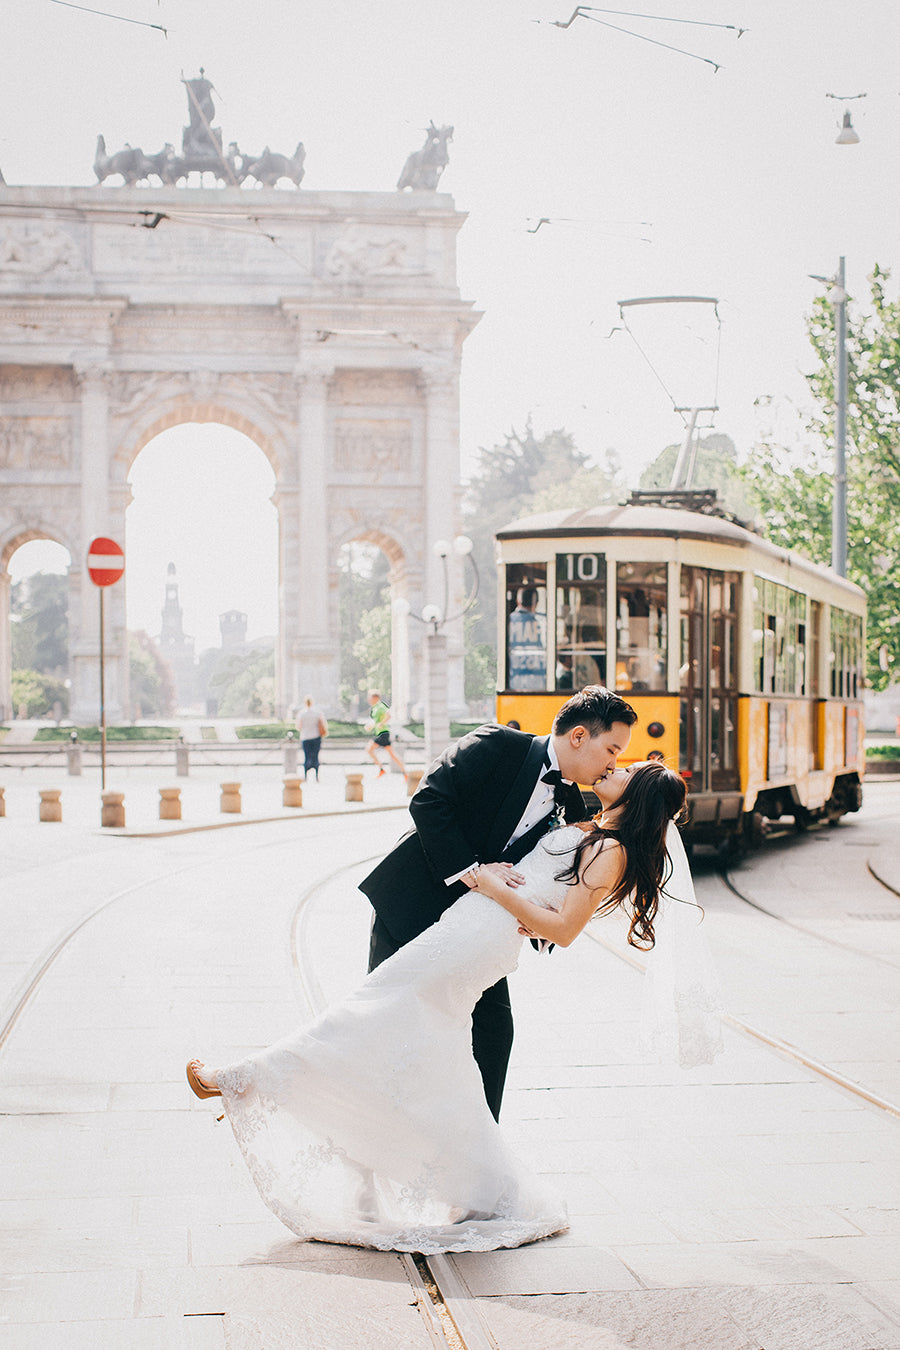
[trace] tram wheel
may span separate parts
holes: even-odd
[[[749,848],[747,840],[742,832],[736,832],[726,836],[720,843],[718,847],[718,857],[721,864],[725,865],[738,862],[748,854]]]

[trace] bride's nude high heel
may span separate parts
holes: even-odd
[[[205,1066],[201,1061],[193,1060],[186,1065],[186,1074],[189,1085],[197,1097],[203,1099],[222,1096],[221,1092],[217,1087],[213,1088],[206,1086],[201,1080],[199,1073]]]

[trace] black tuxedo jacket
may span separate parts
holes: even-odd
[[[548,737],[538,737],[493,723],[483,726],[451,745],[430,768],[409,804],[414,827],[360,884],[391,937],[401,946],[429,927],[467,889],[462,881],[447,887],[444,880],[474,862],[516,861],[530,851],[550,824],[549,816],[506,851],[506,844],[520,820],[543,768]],[[570,823],[584,818],[585,807],[579,788],[563,786],[565,820]]]

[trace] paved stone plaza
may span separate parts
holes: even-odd
[[[88,778],[65,781],[63,824],[37,823],[37,769],[8,775],[3,851],[0,1100],[5,1182],[0,1212],[3,1269],[0,1344],[22,1350],[188,1347],[425,1350],[436,1342],[401,1257],[296,1241],[262,1206],[215,1101],[198,1103],[184,1084],[183,1062],[196,1053],[214,1064],[269,1041],[357,981],[364,967],[369,908],[354,888],[369,859],[388,848],[406,824],[403,780],[365,771],[362,808],[343,801],[343,768],[328,765],[300,811],[256,825],[141,838],[99,831],[98,783]],[[767,914],[734,896],[708,862],[697,860],[698,886],[730,1013],[725,1055],[712,1067],[679,1074],[638,1059],[633,1034],[641,975],[619,955],[612,928],[598,923],[570,949],[541,960],[526,949],[513,985],[518,1034],[503,1123],[518,1150],[567,1195],[573,1223],[567,1235],[514,1251],[443,1258],[435,1272],[469,1349],[544,1350],[900,1350],[900,1117],[866,1098],[900,1104],[897,1064],[900,897],[877,882],[869,867],[898,890],[900,853],[892,843],[900,784],[869,786],[864,812],[835,829],[764,849],[732,874],[738,888]],[[148,769],[131,771],[125,792],[133,821],[152,815],[158,783]],[[215,780],[191,776],[191,825],[220,824]],[[281,775],[260,769],[247,791],[245,814],[265,815]],[[760,1036],[793,1044],[801,1058],[778,1052]]]

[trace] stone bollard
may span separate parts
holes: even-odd
[[[6,812],[5,807],[5,788],[0,787],[0,817],[5,817]]]
[[[124,794],[119,792],[106,792],[101,794],[102,807],[101,812],[101,827],[125,828],[125,822]]]
[[[289,732],[289,737],[284,746],[284,757],[283,770],[285,775],[295,775],[297,772],[298,754],[298,745],[296,741],[292,739]]]
[[[303,807],[301,778],[297,777],[285,777],[283,780],[283,794],[282,798],[283,806],[288,807]]]
[[[73,743],[67,746],[68,776],[82,776],[82,771],[83,753],[81,745]]]
[[[354,773],[346,772],[346,779],[345,800],[349,802],[363,802],[363,777],[362,773]]]
[[[240,791],[241,787],[241,782],[221,783],[220,812],[225,813],[241,813],[242,807]]]
[[[40,799],[39,816],[39,821],[62,822],[61,790],[39,790]]]
[[[412,797],[419,785],[424,773],[424,770],[409,770],[407,773],[407,796]]]
[[[181,789],[177,787],[159,788],[160,799],[159,808],[159,820],[182,820],[182,804],[180,799]]]
[[[189,776],[189,749],[187,744],[181,743],[177,743],[175,748],[176,764],[176,776],[184,777]]]

